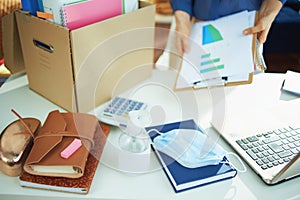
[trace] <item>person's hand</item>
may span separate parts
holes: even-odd
[[[175,45],[177,52],[179,56],[180,56],[184,55],[182,54],[189,51],[189,45],[190,27],[190,15],[187,13],[183,11],[177,10],[174,14],[176,22],[176,28]]]
[[[243,34],[248,35],[257,33],[257,38],[260,44],[263,44],[266,40],[271,26],[275,18],[279,12],[282,6],[282,3],[278,0],[264,0],[259,11],[258,15],[258,19],[254,27],[252,27],[248,28],[243,31]]]

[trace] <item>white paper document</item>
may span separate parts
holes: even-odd
[[[287,92],[295,94],[300,96],[300,73],[288,70],[286,73],[285,79],[282,88],[282,90]]]
[[[254,71],[254,69],[252,49],[253,35],[243,35],[243,30],[250,27],[254,26],[255,16],[255,11],[250,12],[245,11],[225,17],[212,21],[198,22],[192,26],[190,38],[190,51],[184,54],[182,64],[176,85],[176,88],[192,87],[195,82],[199,83],[204,81],[218,78],[223,82],[230,80],[248,80],[248,74]]]

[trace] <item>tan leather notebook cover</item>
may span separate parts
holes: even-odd
[[[104,146],[106,142],[106,139],[110,131],[110,127],[107,125],[101,124],[97,129],[94,137],[95,145],[91,151],[88,157],[86,164],[84,173],[82,177],[73,179],[75,178],[54,177],[44,176],[32,175],[24,171],[19,178],[21,186],[26,187],[49,190],[53,190],[67,192],[77,193],[81,193],[85,194],[89,192],[95,172],[97,168]]]
[[[99,123],[97,118],[93,115],[81,113],[70,113],[72,112],[61,113],[57,110],[49,113],[46,120],[34,140],[33,146],[27,158],[23,169],[28,173],[37,175],[61,177],[74,178],[78,178],[82,176],[85,168],[86,162],[89,152],[94,147],[94,139],[93,141],[94,134]],[[67,159],[63,158],[60,154],[64,149],[70,145],[75,138],[79,138],[82,143],[81,147],[72,155]]]

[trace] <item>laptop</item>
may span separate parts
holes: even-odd
[[[228,113],[223,121],[217,120],[211,122],[212,127],[216,129],[219,133],[236,151],[261,178],[267,184],[272,185],[300,176],[300,100],[295,101],[277,105],[276,106],[263,109],[253,108],[237,112],[228,112]]]

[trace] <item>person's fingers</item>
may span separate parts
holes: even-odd
[[[183,53],[188,53],[189,51],[189,40],[185,35],[182,41],[183,42],[182,46],[183,44]]]
[[[268,27],[267,27],[261,32],[260,33],[258,36],[258,40],[260,44],[262,44],[266,42],[268,33],[269,33],[270,27],[269,25]]]
[[[263,31],[264,28],[262,24],[261,23],[257,23],[255,26],[251,27],[248,28],[243,31],[243,34],[246,35],[253,34]]]
[[[183,55],[183,49],[181,39],[178,35],[175,40],[175,45],[177,52],[180,57]]]
[[[254,27],[252,27],[248,28],[243,31],[243,34],[247,35],[252,34],[257,34],[257,38],[260,44],[262,44],[266,41],[267,37],[271,24],[272,23],[266,23],[269,21],[265,19],[267,18],[261,18]]]
[[[264,20],[260,19],[262,20],[259,20],[255,26],[245,29],[243,32],[244,35],[257,34],[257,38],[259,43],[262,44],[265,42],[270,28],[270,26],[266,25],[265,26]]]
[[[189,52],[189,38],[187,33],[185,33],[187,31],[185,31],[180,30],[182,31],[180,32],[178,30],[176,33],[175,42],[175,46],[177,50],[177,52],[179,56],[184,56],[182,55],[186,52]],[[183,32],[184,32],[183,34],[182,32]]]
[[[175,42],[175,46],[177,50],[177,52],[179,56],[183,56],[183,54],[189,52],[189,40],[185,37],[177,37]]]
[[[259,43],[260,44],[261,44],[265,43],[267,34],[265,32],[267,31],[262,31],[258,36],[257,38]]]

